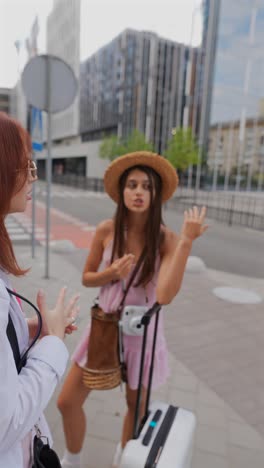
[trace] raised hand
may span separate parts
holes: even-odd
[[[205,225],[204,222],[206,214],[206,207],[203,206],[200,211],[196,205],[192,208],[184,211],[184,220],[180,236],[181,237],[186,239],[192,241],[200,236],[208,229],[208,225]]]
[[[117,259],[112,263],[110,268],[111,268],[113,275],[113,280],[118,280],[126,278],[130,271],[135,260],[135,256],[132,254],[125,254],[124,256],[119,259]]]
[[[49,335],[53,335],[57,336],[63,340],[65,333],[69,334],[76,329],[74,322],[76,318],[80,308],[76,305],[79,298],[79,294],[75,294],[65,305],[66,288],[65,287],[60,290],[55,307],[52,309],[48,309],[44,292],[39,290],[37,297],[37,302],[43,321],[42,336]]]

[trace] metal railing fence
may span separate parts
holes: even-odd
[[[247,193],[239,192],[240,193],[231,192],[203,190],[196,191],[193,189],[187,189],[182,187],[177,190],[173,198],[166,203],[166,207],[175,209],[177,211],[182,212],[186,209],[194,205],[201,206],[205,205],[207,208],[207,214],[208,218],[212,218],[229,225],[240,225],[254,229],[264,231],[264,192],[259,194],[252,192]],[[89,178],[74,174],[66,174],[62,175],[53,175],[53,182],[55,183],[95,192],[104,192],[104,186],[102,178]]]

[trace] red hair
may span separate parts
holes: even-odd
[[[28,270],[24,270],[20,268],[16,260],[11,241],[4,223],[5,218],[9,211],[11,200],[14,194],[22,188],[26,180],[28,172],[28,161],[31,151],[31,144],[30,137],[27,131],[23,128],[19,122],[0,111],[0,267],[7,272],[17,276],[25,274]]]

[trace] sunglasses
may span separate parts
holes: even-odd
[[[37,180],[37,167],[36,162],[29,158],[27,166],[28,174],[28,175],[33,182],[36,180]],[[16,172],[21,172],[21,170],[23,170],[23,172],[26,168],[24,169],[20,169],[16,170]]]
[[[35,161],[31,160],[29,160],[28,163],[28,172],[31,178],[35,180],[36,178],[37,180],[37,166]]]

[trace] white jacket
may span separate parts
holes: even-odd
[[[16,332],[21,355],[28,348],[29,339],[28,326],[17,300],[8,294],[6,287],[11,288],[7,275],[0,269],[0,468],[23,468],[23,456],[21,442],[37,422],[40,427],[42,434],[50,438],[50,434],[44,417],[42,413],[49,401],[57,385],[65,370],[68,358],[68,351],[62,340],[54,336],[46,336],[37,343],[29,353],[26,366],[21,371],[18,376],[12,350],[6,332],[8,321],[8,314],[10,313]],[[26,296],[26,292],[20,290],[20,293]]]

